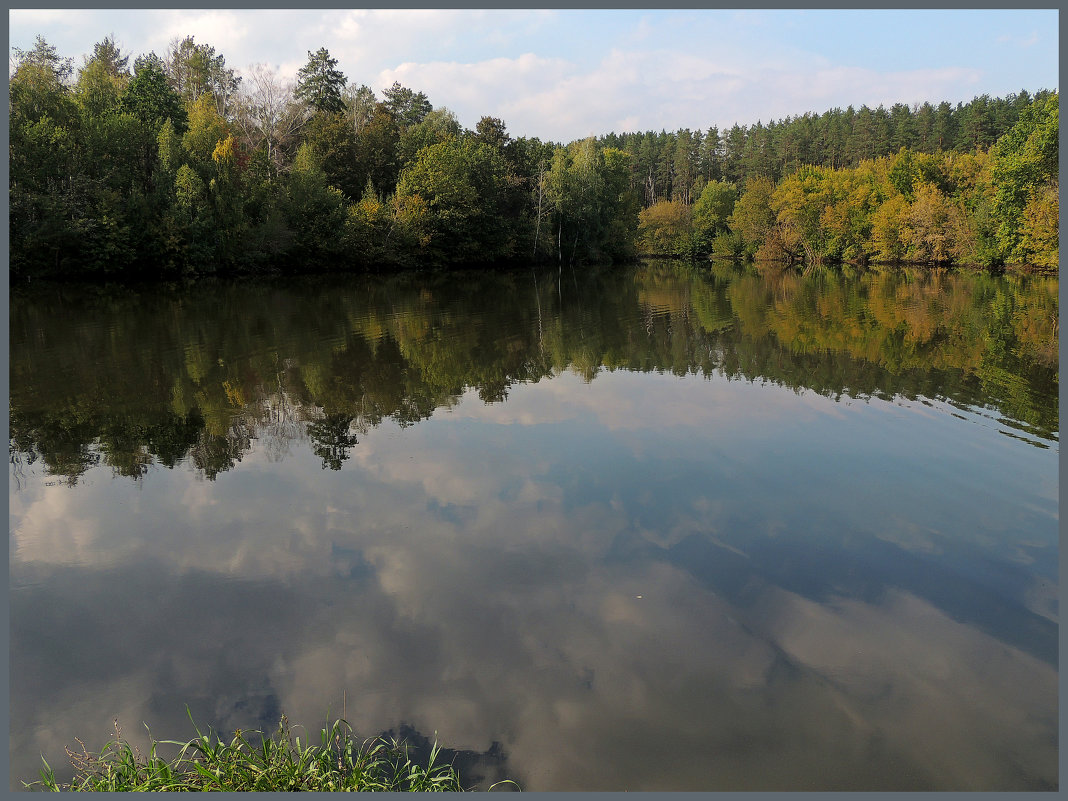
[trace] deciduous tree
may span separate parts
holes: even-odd
[[[237,106],[236,120],[251,151],[262,148],[265,156],[266,177],[269,182],[281,172],[285,164],[284,151],[308,118],[308,108],[294,97],[291,85],[281,79],[270,69],[264,65],[253,65],[248,71]]]

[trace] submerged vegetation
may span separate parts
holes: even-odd
[[[80,740],[81,753],[66,750],[76,773],[70,782],[62,784],[46,761],[39,782],[23,783],[26,788],[54,791],[316,791],[331,792],[352,791],[464,791],[458,772],[449,764],[439,763],[440,749],[435,742],[426,765],[412,760],[406,745],[391,739],[378,738],[359,743],[345,720],[338,720],[320,730],[318,744],[293,732],[284,715],[273,736],[257,736],[260,732],[235,732],[229,744],[213,733],[203,733],[195,726],[197,737],[187,742],[151,739],[147,755],[124,738],[116,721],[115,735],[99,753],[89,752]],[[161,746],[178,750],[169,760],[160,755]]]
[[[815,262],[913,261],[925,263],[1030,264],[1053,268],[1057,264],[1058,94],[1045,90],[959,104],[836,109],[769,124],[718,130],[613,134],[562,144],[508,134],[504,121],[484,115],[473,130],[465,129],[450,110],[432,105],[426,95],[396,83],[378,96],[367,86],[350,83],[325,48],[312,53],[293,84],[261,65],[240,76],[207,44],[176,38],[165,53],[129,58],[109,37],[98,43],[79,69],[40,37],[30,50],[15,49],[10,82],[10,235],[12,276],[149,277],[272,271],[382,269],[539,261],[566,263],[627,260],[640,252]]]

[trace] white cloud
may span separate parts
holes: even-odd
[[[445,62],[405,62],[380,73],[377,88],[386,88],[396,80],[427,92],[433,97],[447,93],[466,102],[477,101],[489,91],[504,94],[504,88],[511,86],[514,94],[537,90],[566,77],[568,66],[564,61],[542,59],[532,54],[524,54],[516,58],[499,58],[477,63]]]
[[[48,25],[57,24],[69,26],[76,25],[79,20],[86,18],[87,12],[71,10],[21,9],[10,9],[8,22],[21,25]]]
[[[222,53],[233,52],[242,47],[249,32],[249,27],[246,23],[247,18],[233,12],[212,10],[200,12],[171,12],[166,22],[158,28],[157,40],[166,44],[176,38],[180,39],[192,35],[197,41],[209,44]]]
[[[907,103],[960,95],[962,86],[977,87],[983,75],[977,68],[922,69],[883,73],[864,68],[835,66],[820,57],[778,53],[741,59],[727,48],[712,56],[661,49],[639,50],[611,49],[593,68],[584,69],[575,62],[540,56],[533,52],[481,61],[408,61],[380,72],[376,89],[385,88],[395,80],[427,93],[433,103],[451,108],[471,128],[482,114],[501,117],[513,133],[567,142],[591,134],[686,127],[703,129],[711,125],[749,124],[838,106]],[[760,113],[753,112],[753,98],[760,98]]]
[[[76,495],[82,491],[58,485],[52,486],[45,485],[12,494],[11,504],[12,524],[11,534],[12,550],[12,561],[43,561],[54,564],[84,564],[99,557],[99,521],[93,520],[93,515],[78,505]]]

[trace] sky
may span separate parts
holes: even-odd
[[[144,10],[10,10],[9,45],[27,49],[39,34],[79,65],[95,43],[111,33],[126,54],[163,53],[174,37],[194,36],[197,42],[211,45],[239,72],[263,63],[291,81],[312,51],[326,47],[350,83],[369,85],[378,95],[395,81],[426,94],[435,108],[447,107],[470,129],[485,115],[502,118],[510,134],[563,142],[603,133],[754,124],[837,107],[970,101],[976,95],[1002,96],[1015,92],[1058,88],[1058,10],[679,10],[675,11],[615,10]]]

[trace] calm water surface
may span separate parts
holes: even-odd
[[[388,731],[448,743],[472,784],[511,776],[527,790],[784,789],[1047,789],[1057,787],[1058,482],[1057,281],[935,272],[808,272],[650,264],[637,270],[339,278],[126,289],[55,286],[11,293],[11,781],[35,778],[42,754],[60,770],[76,737],[99,749],[117,717],[126,734],[192,737],[185,704],[202,727],[272,729],[281,713],[313,727],[344,712],[361,736]]]

